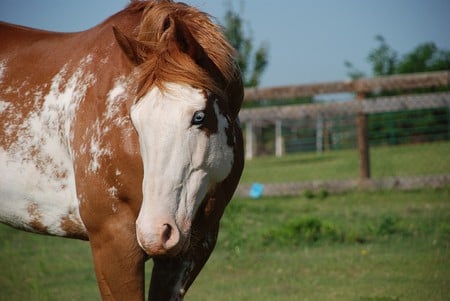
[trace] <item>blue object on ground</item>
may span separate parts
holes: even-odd
[[[258,199],[259,198],[263,195],[264,189],[264,185],[260,183],[253,183],[251,187],[249,192],[249,196],[254,199]]]

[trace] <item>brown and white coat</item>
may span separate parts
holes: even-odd
[[[237,185],[243,168],[242,137],[237,118],[244,94],[239,71],[235,63],[233,50],[207,15],[189,6],[169,1],[134,1],[126,8],[92,29],[77,33],[53,33],[0,22],[1,45],[0,50],[0,221],[17,228],[39,233],[90,240],[99,287],[103,300],[144,300],[144,263],[151,256],[154,262],[149,296],[150,300],[180,300],[204,265],[215,246],[221,216]]]

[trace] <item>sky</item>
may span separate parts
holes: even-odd
[[[375,39],[375,35],[382,35],[391,47],[401,55],[412,50],[421,43],[434,42],[439,48],[450,50],[450,1],[445,0],[278,0],[185,0],[183,1],[211,14],[219,24],[230,5],[239,12],[245,22],[247,32],[253,37],[255,47],[265,43],[269,46],[269,64],[262,78],[260,87],[347,80],[347,70],[344,65],[344,61],[350,61],[358,69],[371,76],[371,70],[367,58],[368,53],[378,45]],[[77,0],[73,1],[55,0],[0,0],[0,20],[43,29],[68,32],[85,30],[101,22],[109,16],[125,7],[129,0]]]

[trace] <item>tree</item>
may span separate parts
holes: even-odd
[[[414,142],[434,140],[446,140],[449,134],[448,132],[449,112],[447,108],[430,109],[413,111],[404,111],[375,114],[369,116],[369,138],[373,141],[377,140],[394,144],[398,143],[398,140]],[[450,70],[450,51],[437,48],[435,44],[431,42],[420,44],[411,51],[400,57],[397,51],[392,48],[380,34],[375,38],[379,45],[369,52],[367,59],[372,67],[372,72],[374,76],[381,76],[397,74]],[[345,61],[344,63],[348,70],[348,74],[353,80],[364,76],[364,74],[353,66],[351,62]],[[382,91],[369,94],[366,97],[395,95],[405,93],[405,91],[391,91],[387,92]],[[445,87],[439,88],[417,89],[413,91],[406,91],[409,93],[417,93],[450,90]],[[427,129],[425,133],[423,129]]]
[[[251,35],[247,34],[244,27],[244,19],[233,8],[230,1],[228,3],[228,8],[224,17],[224,22],[223,27],[225,35],[231,44],[238,52],[238,61],[243,77],[245,87],[252,87],[259,86],[261,77],[267,66],[268,62],[269,48],[267,43],[262,43],[255,51]],[[276,100],[264,100],[253,102],[243,103],[246,108],[254,107],[296,104],[305,103],[313,103],[313,97],[299,97],[299,98]]]
[[[434,43],[423,43],[418,46],[411,52],[405,55],[402,60],[397,63],[396,68],[396,73],[407,73],[424,72],[444,70],[450,70],[450,51],[439,49],[437,47]]]
[[[379,46],[370,52],[367,59],[372,65],[372,71],[375,76],[389,75],[394,74],[396,70],[397,60],[398,55],[396,51],[391,48],[387,43],[383,36],[378,35],[374,38],[379,42]]]
[[[251,87],[258,86],[260,83],[261,77],[267,66],[268,62],[268,47],[267,43],[264,43],[254,50],[254,45],[251,36],[247,34],[244,28],[244,21],[240,15],[235,11],[230,2],[224,18],[224,22],[223,26],[225,35],[231,44],[237,51],[239,55],[238,58],[238,63],[240,67],[245,87]]]
[[[399,58],[398,52],[389,45],[383,36],[377,35],[375,38],[379,45],[369,52],[367,59],[372,67],[372,72],[374,76],[381,76],[397,74],[437,71],[450,69],[450,51],[436,48],[438,47],[433,42],[429,42],[420,44],[410,52]],[[344,64],[348,70],[348,76],[353,79],[359,78],[364,76],[364,73],[355,68],[351,62],[345,60]]]
[[[349,61],[345,60],[347,61],[344,61],[344,65],[348,70],[347,74],[350,78],[350,79],[354,80],[365,77],[365,73],[360,70],[356,69],[353,64]]]

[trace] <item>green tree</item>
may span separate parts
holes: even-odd
[[[378,43],[378,46],[369,52],[367,59],[372,67],[372,72],[374,76],[383,76],[387,75],[436,71],[450,69],[450,51],[448,50],[439,49],[433,42],[429,42],[420,44],[411,51],[399,58],[398,52],[389,45],[383,36],[377,35],[375,38]],[[354,79],[364,77],[364,73],[355,68],[351,62],[345,60],[344,64],[348,71],[347,73],[350,78]]]
[[[450,51],[439,49],[437,47],[433,42],[420,44],[412,51],[404,56],[402,60],[397,63],[395,72],[400,74],[404,73],[427,72],[431,71],[448,70],[450,69]]]
[[[225,36],[226,36],[231,44],[237,51],[239,55],[238,58],[238,63],[240,67],[245,87],[251,87],[258,86],[260,83],[261,77],[267,66],[268,62],[268,54],[269,52],[267,43],[263,43],[256,49],[254,49],[254,44],[251,35],[248,34],[244,27],[244,19],[233,8],[229,1],[228,6],[229,6],[225,14],[223,27]]]
[[[372,64],[372,71],[375,76],[389,75],[394,74],[396,70],[397,60],[398,55],[396,51],[391,48],[387,43],[385,39],[380,35],[378,35],[374,38],[379,42],[379,46],[371,51],[366,59]]]
[[[346,60],[345,62],[344,60],[344,66],[348,69],[347,74],[350,78],[350,79],[354,80],[365,77],[365,73],[360,70],[359,70],[356,68],[354,66],[351,62]]]
[[[369,116],[369,138],[372,143],[384,143],[395,144],[405,142],[418,142],[448,139],[450,133],[448,132],[449,112],[447,108],[436,108],[423,110],[391,112],[375,114]],[[420,44],[411,51],[400,57],[397,51],[393,49],[380,34],[375,38],[379,45],[369,52],[367,59],[372,67],[372,72],[374,76],[382,76],[396,74],[400,74],[446,70],[450,70],[450,51],[439,49],[434,43],[430,42]],[[344,63],[348,70],[348,74],[353,80],[364,76],[364,73],[355,68],[351,62],[345,61]],[[405,93],[405,91],[391,91],[387,92],[381,91],[374,94],[367,95],[366,97],[395,95]],[[450,90],[445,87],[442,88],[417,89],[413,91],[407,91],[407,93],[417,93]]]

